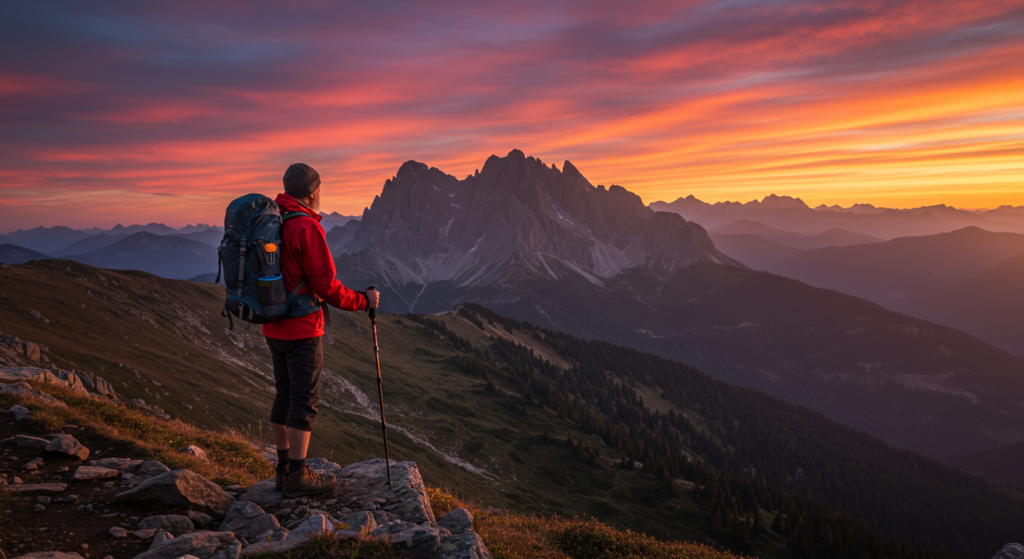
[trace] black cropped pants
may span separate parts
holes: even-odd
[[[271,423],[310,432],[317,413],[320,400],[320,389],[323,358],[321,337],[308,338],[297,340],[280,340],[267,337],[267,341],[272,355],[276,392],[271,412]]]

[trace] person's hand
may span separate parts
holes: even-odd
[[[367,301],[367,309],[376,309],[379,305],[380,293],[375,288],[367,289],[365,293]]]

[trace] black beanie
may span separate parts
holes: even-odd
[[[320,184],[319,174],[311,167],[303,163],[297,163],[291,165],[286,171],[283,177],[283,181],[285,193],[299,199],[307,198],[319,188]]]

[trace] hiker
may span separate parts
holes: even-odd
[[[336,482],[334,475],[324,475],[311,471],[306,464],[306,456],[320,399],[321,375],[323,361],[322,338],[325,333],[325,316],[323,310],[295,318],[287,318],[264,324],[262,330],[272,353],[276,392],[271,413],[271,420],[279,461],[276,470],[276,487],[288,498],[320,494],[333,488]],[[290,166],[283,176],[284,190],[275,200],[282,212],[302,212],[307,215],[289,219],[282,224],[282,243],[287,253],[281,260],[285,288],[289,293],[305,279],[306,284],[296,293],[312,293],[330,305],[343,310],[355,311],[378,307],[380,293],[371,289],[364,292],[352,291],[336,279],[336,270],[320,220],[320,178],[317,172],[306,164],[297,163]],[[330,317],[327,313],[326,328],[330,333]]]

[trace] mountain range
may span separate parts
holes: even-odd
[[[967,279],[1007,259],[1024,254],[1024,235],[1012,233],[994,233],[974,226],[947,233],[927,236],[898,238],[887,242],[840,247],[831,247],[808,251],[770,267],[770,271],[812,285],[836,290],[890,306],[912,296],[920,296]]]
[[[893,304],[894,309],[938,323],[960,329],[1018,356],[1024,357],[1024,251],[1022,254],[1002,262],[973,276],[933,290],[910,296]]]
[[[977,213],[941,205],[899,210],[875,207],[870,205],[857,205],[851,208],[825,207],[812,208],[798,198],[772,194],[759,201],[706,203],[691,195],[671,202],[658,201],[649,205],[655,210],[674,212],[711,230],[742,220],[756,221],[773,228],[808,235],[816,235],[835,228],[887,240],[898,237],[931,235],[974,226],[990,231],[1024,233],[1024,225],[1019,208],[1005,207],[989,212]]]
[[[1024,361],[959,331],[886,310],[874,303],[747,268],[717,249],[703,227],[672,213],[653,211],[621,186],[593,187],[569,161],[561,170],[514,150],[505,157],[491,156],[478,173],[461,180],[418,162],[405,162],[359,220],[331,232],[339,278],[354,289],[378,284],[387,294],[383,308],[395,312],[443,312],[465,301],[477,302],[506,315],[581,336],[627,345],[696,366],[723,380],[757,389],[818,410],[835,419],[899,445],[940,458],[1024,440]]]

